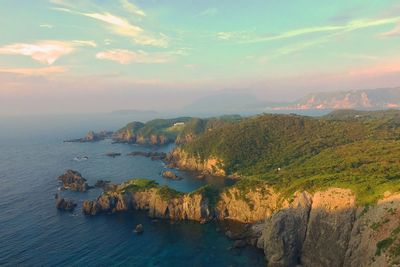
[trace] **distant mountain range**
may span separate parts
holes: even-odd
[[[265,112],[270,113],[289,113],[293,112],[305,115],[313,115],[317,112],[325,113],[331,110],[348,109],[368,110],[391,109],[395,109],[400,108],[400,87],[396,88],[390,88],[358,90],[311,93],[296,101],[292,102],[274,102],[265,100],[250,93],[242,92],[222,92],[202,97],[187,105],[182,109],[159,112],[151,110],[140,110],[130,109],[114,111],[110,114],[117,115],[137,116],[137,120],[146,120],[153,119],[157,117],[180,116],[183,114],[193,116],[207,117],[218,116],[224,114],[239,114],[244,116],[257,114]]]
[[[267,109],[278,110],[299,110],[322,109],[377,109],[400,108],[400,88],[385,88],[381,89],[358,90],[350,91],[316,93],[310,94],[290,104],[266,107]]]

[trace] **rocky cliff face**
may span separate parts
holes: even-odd
[[[214,200],[202,191],[186,194],[181,193],[170,195],[163,193],[159,186],[130,192],[122,190],[120,185],[116,191],[105,193],[96,200],[84,202],[83,209],[85,214],[111,213],[132,210],[148,210],[150,217],[177,220],[192,220],[202,222],[214,219],[221,220],[231,220],[245,223],[254,224],[250,234],[246,233],[247,242],[256,245],[264,251],[268,266],[396,266],[400,261],[400,194],[388,195],[373,206],[358,207],[353,193],[347,189],[332,188],[312,194],[305,192],[297,192],[289,201],[267,186],[244,191],[234,186],[220,193]]]
[[[124,129],[126,130],[122,130],[117,133],[113,135],[113,140],[114,142],[125,143],[135,143],[143,145],[162,145],[173,142],[175,140],[171,140],[166,137],[167,136],[153,134],[147,137],[142,135],[131,133],[133,132],[129,129]]]
[[[258,247],[264,250],[268,266],[294,266],[299,264],[303,266],[394,266],[400,262],[400,211],[396,210],[400,207],[400,194],[389,196],[372,206],[364,207],[357,207],[355,203],[355,197],[350,190],[331,188],[331,189],[311,195],[305,192],[296,194],[293,202],[287,206],[285,205],[270,217],[265,220],[261,227],[261,235],[258,240]]]
[[[83,210],[86,215],[95,215],[101,213],[110,213],[121,212],[129,210],[147,210],[150,217],[175,220],[181,220],[206,221],[212,219],[213,215],[212,211],[209,206],[208,199],[202,196],[202,194],[180,194],[174,197],[164,197],[159,188],[153,188],[135,192],[125,192],[121,193],[117,192],[113,192],[101,195],[96,201],[85,201],[83,204]]]
[[[222,160],[217,158],[211,158],[203,160],[199,158],[193,157],[189,155],[184,151],[179,148],[171,152],[168,157],[167,160],[172,167],[188,170],[194,171],[198,171],[203,173],[218,176],[227,176],[223,167],[224,165]]]
[[[233,187],[221,193],[215,208],[216,218],[223,220],[227,219],[237,221],[244,223],[252,223],[257,222],[271,216],[278,208],[282,204],[280,195],[266,185],[265,187],[261,187],[254,190],[249,190],[248,192],[244,192],[237,188]]]

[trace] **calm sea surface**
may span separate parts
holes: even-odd
[[[84,193],[64,191],[64,196],[74,199],[79,204],[73,213],[56,211],[54,196],[59,186],[56,178],[68,169],[79,170],[92,186],[99,179],[121,182],[128,179],[137,177],[153,179],[160,183],[185,192],[191,191],[207,183],[223,184],[228,182],[220,179],[201,180],[183,172],[178,173],[185,178],[179,181],[172,181],[162,178],[159,174],[166,167],[160,162],[141,157],[126,157],[127,152],[152,149],[124,144],[113,144],[109,141],[94,143],[62,143],[64,139],[80,137],[88,130],[115,129],[131,120],[124,118],[81,118],[76,116],[57,118],[0,118],[0,266],[265,266],[263,254],[255,248],[236,249],[230,250],[232,242],[217,230],[218,226],[214,224],[202,225],[190,222],[171,223],[163,220],[152,221],[143,212],[87,217],[82,215],[81,204],[84,199],[94,199],[102,192],[97,189]],[[141,235],[133,234],[133,228],[140,223],[144,225],[145,232]],[[108,152],[121,152],[123,156],[115,158],[104,156]],[[75,156],[89,156],[87,161],[74,161]],[[159,151],[168,151],[172,147],[161,147]]]

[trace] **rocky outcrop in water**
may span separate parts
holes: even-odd
[[[181,178],[173,172],[171,171],[166,170],[168,171],[164,171],[160,174],[165,178],[175,180],[180,180]]]
[[[108,152],[110,153],[106,153],[106,156],[114,158],[122,155],[120,154],[122,153],[114,152]]]
[[[56,201],[56,207],[58,210],[67,211],[73,211],[76,206],[76,205],[73,200],[69,199],[62,198],[58,195],[57,194]]]
[[[66,173],[58,177],[58,179],[62,184],[63,189],[68,189],[74,191],[79,191],[84,192],[91,188],[89,186],[86,182],[86,179],[82,177],[82,176],[79,172],[72,170],[67,170]]]
[[[137,156],[148,157],[152,159],[153,160],[164,160],[167,156],[168,155],[164,152],[154,152],[138,151],[134,151],[127,154],[129,156]]]
[[[103,140],[111,137],[113,133],[114,132],[108,131],[102,131],[97,133],[93,131],[89,131],[86,135],[86,136],[82,138],[67,140],[63,142],[79,142],[83,143],[88,142],[95,142]]]

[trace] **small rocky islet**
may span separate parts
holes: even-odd
[[[58,179],[62,185],[62,189],[67,190],[77,191],[84,192],[90,189],[91,188],[87,183],[86,179],[82,177],[82,175],[78,172],[74,170],[67,170],[64,174],[58,177]]]

